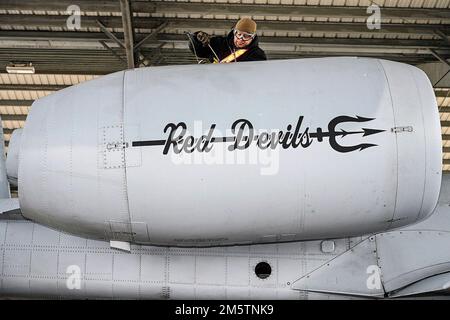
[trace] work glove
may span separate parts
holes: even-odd
[[[200,31],[199,31],[196,36],[198,41],[202,43],[204,47],[208,46],[210,41],[210,37],[207,33]]]

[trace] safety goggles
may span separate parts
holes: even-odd
[[[247,41],[253,39],[255,36],[255,34],[243,32],[235,29],[234,32],[234,36],[239,39],[242,40]]]

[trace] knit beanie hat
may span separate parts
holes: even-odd
[[[256,28],[257,26],[255,21],[254,21],[250,18],[245,17],[245,18],[240,19],[236,24],[235,29],[240,31],[250,33],[254,33],[256,32]]]

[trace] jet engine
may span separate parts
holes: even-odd
[[[324,58],[225,64],[173,66],[144,68],[119,72],[64,89],[34,102],[22,133],[11,143],[19,146],[18,186],[21,210],[24,216],[45,225],[71,233],[92,238],[171,246],[207,246],[260,243],[355,236],[384,231],[412,224],[430,215],[436,206],[441,184],[441,136],[439,116],[433,89],[425,73],[413,66],[383,60],[360,58]]]

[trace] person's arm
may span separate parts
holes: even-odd
[[[198,36],[201,31],[197,31],[199,32],[194,33],[193,41],[194,47],[192,48],[191,42],[189,46],[194,55],[196,53],[198,57],[203,58],[208,58],[212,63],[217,54],[220,60],[221,55],[221,51],[225,41],[226,41],[226,37],[218,36],[212,36],[212,37],[207,34],[203,32],[203,36]],[[206,34],[207,40],[204,39]],[[203,40],[203,42],[199,40],[199,38]],[[194,48],[196,52],[192,49]]]
[[[210,38],[210,46],[211,58],[219,60],[223,58],[223,54],[224,48],[228,47],[227,43],[226,45],[227,38],[223,36],[214,36]]]
[[[202,31],[198,31],[193,34],[194,35],[190,37],[192,41],[189,41],[189,47],[193,54],[200,58],[206,58],[210,59],[212,54],[212,53],[209,47],[204,45],[198,38],[198,34]]]

